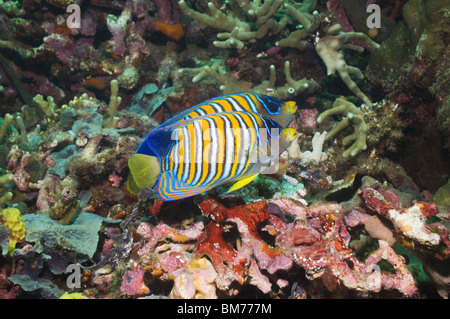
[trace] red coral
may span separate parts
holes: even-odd
[[[393,192],[388,190],[384,191],[379,189],[369,188],[364,188],[361,195],[365,202],[366,206],[373,211],[377,212],[383,216],[387,214],[390,209],[398,208],[398,196]]]
[[[213,199],[198,203],[204,215],[210,216],[212,220],[206,227],[206,231],[197,244],[195,254],[198,257],[205,255],[210,257],[214,266],[220,275],[224,262],[230,267],[239,279],[244,278],[246,268],[250,263],[253,255],[256,259],[259,266],[270,273],[274,273],[280,269],[289,269],[292,265],[292,261],[283,254],[279,249],[269,246],[261,237],[258,232],[258,227],[262,222],[270,220],[266,202],[261,201],[245,205],[233,207],[228,209]],[[223,222],[228,221],[236,223],[242,242],[242,249],[237,251],[223,239],[223,233],[224,231]]]
[[[439,211],[436,205],[437,204],[425,202],[420,201],[416,203],[420,208],[420,210],[424,216],[425,214],[426,218],[428,218],[434,216],[439,213]]]
[[[223,226],[212,221],[206,226],[205,231],[199,239],[197,243],[194,256],[199,258],[203,255],[207,255],[212,261],[212,263],[217,272],[222,274],[229,273],[227,268],[230,268],[232,276],[241,284],[243,285],[246,259],[239,255],[230,244],[226,243],[222,235],[224,231]]]

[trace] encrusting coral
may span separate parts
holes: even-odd
[[[411,297],[417,293],[417,285],[403,258],[390,247],[393,243],[392,238],[383,236],[378,242],[378,248],[371,252],[364,262],[357,258],[349,246],[351,238],[350,232],[361,223],[368,222],[368,215],[357,211],[350,207],[348,212],[339,204],[325,203],[312,205],[307,207],[288,197],[277,197],[267,203],[263,201],[226,208],[214,199],[204,200],[198,204],[203,214],[211,219],[204,227],[202,221],[191,224],[184,229],[176,229],[160,223],[154,226],[147,223],[141,223],[137,231],[140,236],[138,257],[133,263],[140,273],[147,271],[160,281],[175,280],[170,296],[174,298],[217,298],[220,294],[234,295],[239,294],[241,287],[246,284],[253,285],[264,293],[274,293],[274,286],[283,289],[288,282],[273,276],[281,270],[288,271],[296,264],[305,269],[309,280],[321,279],[330,291],[334,291],[339,281],[347,288],[368,292],[378,292],[383,289],[396,289],[404,295]],[[393,266],[394,272],[381,270],[377,264],[383,259]],[[369,190],[369,184],[365,183],[361,197],[366,198],[365,192]],[[398,231],[408,236],[408,229],[398,227]],[[293,215],[294,221],[288,223],[285,214]],[[436,246],[439,242],[424,242],[422,244]],[[268,236],[274,238],[270,245],[266,242]],[[429,211],[428,218],[439,211]],[[161,208],[160,203],[155,204],[157,210]],[[173,245],[166,244],[169,238]],[[367,203],[370,207],[375,208],[374,204]],[[445,238],[445,234],[441,234],[438,238]],[[129,291],[132,296],[136,293]],[[389,240],[389,244],[383,240]]]

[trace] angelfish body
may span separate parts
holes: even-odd
[[[207,115],[228,112],[249,112],[259,114],[276,122],[282,127],[287,127],[292,120],[297,108],[295,101],[286,102],[269,96],[247,92],[245,93],[237,93],[219,96],[200,103],[180,113],[158,126],[155,130],[172,125],[177,122],[179,122],[193,118]],[[139,153],[142,147],[147,148],[145,139],[135,153]],[[147,155],[156,156],[158,154],[150,154]]]
[[[149,187],[156,191],[161,199],[168,201],[189,197],[209,190],[217,186],[234,182],[228,192],[238,189],[249,183],[261,173],[270,169],[270,163],[282,153],[295,138],[296,133],[294,129],[283,128],[279,123],[268,117],[259,113],[248,111],[241,106],[225,101],[233,96],[227,96],[226,98],[220,97],[218,103],[223,109],[219,112],[209,112],[208,104],[203,103],[180,114],[174,118],[164,123],[151,132],[141,144],[136,153],[130,157],[129,164],[131,175],[128,181],[128,187],[131,192],[136,193],[141,189]],[[284,117],[290,117],[296,106],[281,104],[278,113],[284,106],[285,112]],[[235,105],[231,111],[226,105]]]

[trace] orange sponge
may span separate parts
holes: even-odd
[[[179,41],[184,35],[184,29],[182,25],[183,24],[180,24],[170,25],[158,22],[154,24],[155,29],[161,32],[168,37],[176,41]]]

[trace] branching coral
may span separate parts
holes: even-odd
[[[103,126],[106,127],[117,127],[118,122],[119,118],[115,116],[116,112],[118,108],[121,103],[122,99],[118,94],[119,87],[118,85],[118,81],[116,80],[112,80],[110,86],[111,84],[111,93],[109,105],[107,112],[107,114],[103,122]]]
[[[6,174],[0,177],[0,187],[3,188],[5,184],[13,180],[13,174]],[[0,206],[1,206],[5,203],[12,198],[12,193],[8,192],[7,192],[0,197]]]
[[[290,68],[290,62],[286,61],[284,70],[286,81],[285,85],[278,87],[276,85],[276,69],[274,65],[270,65],[270,71],[269,80],[264,81],[258,85],[254,87],[252,83],[250,82],[236,80],[219,73],[208,66],[204,67],[205,72],[212,76],[221,84],[220,88],[225,94],[243,91],[247,91],[262,94],[268,94],[280,99],[289,99],[299,94],[308,92],[309,93],[313,92],[318,89],[318,84],[313,80],[299,79],[301,80],[294,80],[291,75]]]
[[[326,160],[328,156],[327,155],[323,150],[323,145],[325,141],[327,135],[327,131],[321,132],[323,133],[316,132],[313,137],[312,142],[312,151],[306,151],[300,154],[299,153],[295,154],[290,154],[291,157],[296,158],[294,157],[301,158],[307,161],[316,161],[314,162],[319,163],[322,161]],[[290,152],[293,152],[292,148],[290,148]],[[298,143],[294,144],[292,145],[298,145]]]
[[[325,37],[319,39],[316,45],[316,51],[326,65],[328,75],[332,75],[337,71],[344,82],[351,91],[368,105],[372,105],[372,103],[366,95],[360,90],[355,82],[351,78],[352,75],[356,76],[361,81],[364,77],[363,73],[358,68],[347,65],[342,49],[351,49],[360,52],[364,51],[363,47],[350,43],[353,40],[358,40],[362,41],[372,48],[377,48],[380,46],[363,33],[355,32],[341,32],[341,26],[337,24],[329,28]]]
[[[197,12],[191,9],[187,6],[185,1],[180,1],[179,6],[182,12],[193,19],[227,32],[217,34],[217,37],[222,41],[215,41],[213,45],[223,48],[233,48],[242,49],[245,45],[245,41],[250,41],[260,39],[269,34],[276,34],[285,28],[288,18],[284,17],[277,21],[274,16],[283,4],[285,0],[269,0],[262,3],[259,1],[251,1],[235,1],[241,10],[241,14],[237,17],[236,12],[229,12],[226,14],[216,8],[212,2],[207,3],[210,11],[210,15]],[[246,21],[241,20],[240,16],[245,16],[250,17],[253,25],[256,31],[253,31],[250,24]]]
[[[326,140],[333,137],[340,131],[350,125],[354,125],[354,133],[344,138],[342,142],[344,145],[348,145],[349,143],[354,142],[348,149],[343,152],[343,157],[354,156],[361,151],[367,149],[366,141],[368,129],[364,119],[364,113],[352,103],[341,98],[335,100],[332,108],[321,113],[317,119],[317,123],[323,123],[330,117],[337,114],[341,114],[347,116],[327,132]]]
[[[295,9],[291,4],[287,3],[285,6],[287,10],[287,14],[291,16],[297,20],[301,24],[301,29],[290,33],[288,37],[282,39],[276,42],[276,45],[282,47],[287,47],[296,48],[300,50],[304,50],[306,46],[307,41],[303,39],[313,34],[318,28],[320,24],[320,17],[318,12],[314,11],[312,15]]]
[[[46,102],[41,94],[37,94],[33,99],[33,100],[39,107],[48,119],[54,119],[56,116],[56,108],[57,106],[52,96],[48,96]]]

